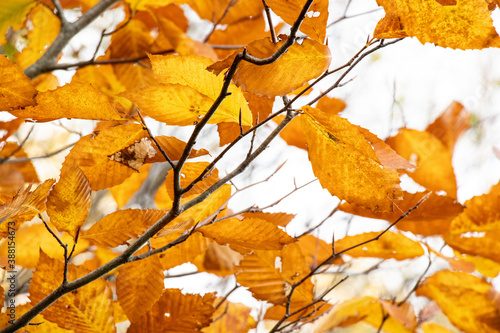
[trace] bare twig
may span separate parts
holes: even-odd
[[[272,40],[273,44],[277,44],[278,41],[276,35],[272,21],[272,19],[270,9],[267,4],[265,0],[262,0],[262,1],[266,15],[267,20],[269,27]]]
[[[0,164],[23,163],[31,161],[37,159],[42,159],[50,157],[60,153],[63,151],[72,147],[76,144],[72,143],[57,150],[40,156],[30,157],[25,157],[7,160],[4,161],[0,160]]]
[[[217,27],[227,15],[229,11],[232,7],[236,5],[239,0],[230,0],[223,13],[219,19],[214,23],[212,28],[208,35],[204,38],[203,42],[206,43],[210,38],[212,34],[213,34]],[[215,17],[214,20],[215,22]]]
[[[25,144],[30,136],[34,129],[34,126],[32,126],[29,131],[25,138],[19,143],[18,147],[15,148],[8,156],[4,157],[0,157],[0,165],[5,163],[13,156],[22,149]]]

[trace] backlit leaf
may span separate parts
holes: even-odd
[[[228,246],[219,245],[217,242],[210,242],[205,252],[196,258],[193,264],[195,264],[200,272],[206,272],[218,275],[223,277],[235,274],[234,273],[234,267],[239,263],[242,258],[241,254],[233,250]]]
[[[425,296],[435,301],[439,306],[443,312],[456,327],[467,332],[498,332],[500,327],[500,309],[495,304],[489,296],[490,290],[494,290],[492,286],[484,280],[469,274],[446,271],[441,271],[424,280],[421,285],[416,291],[418,296]]]
[[[25,20],[27,14],[32,7],[36,5],[36,1],[32,0],[16,0],[4,2],[0,8],[0,45],[6,43],[5,35],[9,26],[16,30],[20,29],[22,25]]]
[[[347,105],[346,104],[343,100],[336,98],[331,98],[327,96],[323,96],[318,102],[316,106],[316,108],[317,108],[324,112],[328,114],[335,114],[335,115],[339,113],[345,109]]]
[[[433,192],[426,200],[422,202],[416,210],[414,210],[397,224],[398,229],[404,231],[409,231],[413,233],[427,236],[434,235],[444,234],[448,232],[451,222],[455,217],[461,213],[463,209],[462,205],[452,198],[445,196],[439,196]],[[399,217],[417,204],[426,194],[425,192],[410,193],[404,192],[403,200],[398,203],[394,212],[376,212],[351,204],[345,203],[340,206],[341,210],[351,214],[377,219],[383,219],[392,222],[396,221]]]
[[[158,332],[197,332],[202,328],[207,326],[211,323],[211,319],[215,309],[213,305],[215,298],[215,293],[207,293],[203,296],[194,294],[184,294],[178,289],[166,289],[163,294],[150,310],[137,321],[132,323],[127,332],[135,333]]]
[[[219,319],[212,321],[209,327],[202,328],[202,332],[207,333],[229,333],[233,332],[246,333],[251,329],[256,328],[257,324],[255,320],[250,314],[251,309],[243,304],[239,303],[233,303],[225,300],[223,306],[220,306],[214,313],[213,317]],[[219,299],[218,299],[219,302],[224,300]]]
[[[301,116],[301,121],[308,148],[309,157],[314,172],[323,187],[327,189],[332,194],[348,202],[374,210],[391,211],[395,200],[399,200],[402,194],[399,185],[398,173],[394,170],[382,167],[371,145],[366,141],[364,136],[357,128],[346,120],[335,115],[326,115],[317,109],[306,106],[304,108],[305,114]]]
[[[314,40],[305,39],[302,44],[295,43],[276,61],[267,65],[259,66],[243,61],[239,66],[233,78],[234,82],[244,90],[253,94],[262,95],[269,97],[282,96],[300,87],[306,82],[319,76],[329,67],[331,60],[331,55],[328,47]],[[283,40],[276,44],[272,43],[269,38],[264,38],[250,43],[247,47],[248,54],[257,58],[267,58],[277,51],[286,40]],[[217,74],[223,69],[229,67],[232,62],[234,55],[229,58],[213,65],[208,68],[212,70]]]
[[[28,160],[29,161],[12,164],[14,163],[6,163],[0,164],[0,175],[10,175],[6,176],[0,177],[0,189],[2,194],[10,196],[14,196],[25,183],[40,183],[39,178],[35,169],[32,161]],[[12,158],[26,158],[29,156],[25,153],[24,149],[14,142],[9,141],[5,142],[4,148],[0,151],[0,159],[9,157]]]
[[[48,320],[58,324],[61,328],[72,329],[79,332],[115,332],[113,316],[112,297],[112,293],[105,280],[101,278],[63,296],[54,303],[43,312],[43,316]],[[64,270],[64,262],[49,258],[42,250],[39,261],[30,284],[30,298],[33,304],[38,303],[61,284]],[[84,274],[89,273],[83,268],[69,263],[68,270],[68,280],[72,281]]]
[[[18,117],[26,118],[39,121],[48,121],[61,118],[72,118],[102,120],[119,120],[123,119],[121,114],[117,111],[123,107],[114,103],[106,96],[89,84],[77,83],[71,83],[52,91],[40,92],[36,97],[36,105],[27,107],[23,109],[11,111],[12,114]]]
[[[107,215],[96,223],[88,230],[82,233],[81,238],[88,239],[91,243],[103,246],[115,247],[124,244],[130,239],[136,237],[144,232],[149,227],[165,214],[165,212],[157,210],[148,210],[129,209],[125,210],[120,210]]]
[[[95,133],[82,137],[74,146],[66,157],[61,173],[75,164],[82,170],[91,185],[91,189],[95,191],[114,186],[121,183],[136,171],[126,163],[121,163],[110,158],[114,154],[134,144],[144,138],[148,137],[148,133],[140,125],[132,123],[132,124],[123,125],[106,128]]]
[[[60,22],[56,15],[48,8],[40,3],[30,11],[30,20],[33,26],[33,30],[28,30],[27,38],[29,41],[28,46],[15,56],[16,61],[22,68],[26,68],[40,58],[46,50],[48,45],[52,44],[59,32],[60,26]]]
[[[163,268],[156,254],[142,260],[136,261],[126,264],[120,268],[116,281],[116,291],[119,303],[130,321],[134,322],[138,321],[140,317],[146,313],[160,297],[164,288],[164,279]]]
[[[158,256],[164,269],[169,269],[185,263],[194,261],[194,259],[205,251],[209,245],[209,240],[201,235],[200,233],[194,233],[184,242],[170,248],[166,251],[159,254]],[[151,240],[151,243],[154,248],[159,248],[173,241],[172,237],[159,237]]]
[[[320,0],[318,1],[314,1],[308,11],[304,20],[299,29],[301,31],[313,39],[323,44],[326,34],[326,25],[328,18],[328,10],[329,0]],[[266,2],[278,16],[280,16],[284,21],[290,25],[293,25],[307,0],[267,0]]]
[[[431,124],[427,127],[426,131],[432,134],[445,144],[445,145],[452,153],[458,139],[470,126],[470,115],[459,102],[452,102],[448,108]]]
[[[217,98],[220,93],[223,83],[223,76],[216,76],[205,69],[213,63],[210,59],[198,56],[184,56],[168,55],[164,56],[150,55],[154,73],[158,83],[169,84],[178,84],[188,86],[195,89],[200,93],[213,100]],[[248,126],[252,124],[252,117],[246,101],[240,89],[233,84],[228,88],[231,95],[225,98],[221,105],[223,109],[219,109],[217,112],[224,112],[224,108],[230,112],[224,116],[231,117],[233,122],[239,123],[240,113],[241,113],[242,124]]]
[[[90,205],[90,196],[91,190],[87,179],[81,170],[75,165],[62,175],[60,179],[55,185],[49,195],[47,205],[47,212],[52,222],[59,231],[67,231],[71,236],[75,237],[77,232],[83,225],[89,213]]]
[[[0,69],[2,73],[2,80],[0,80],[0,110],[6,111],[36,104],[34,98],[37,92],[36,90],[30,82],[29,78],[25,76],[23,70],[13,62],[7,59],[8,58],[0,54]],[[30,0],[26,3],[33,3],[35,2]],[[2,22],[0,18],[0,28]],[[6,8],[3,5],[1,8]],[[3,38],[3,33],[0,37]],[[1,9],[0,10],[0,16],[1,14]]]
[[[500,264],[500,244],[498,240],[500,236],[500,229],[496,229],[491,231],[467,233],[463,234],[452,234],[446,237],[447,244],[454,249],[462,253],[480,256],[494,261]]]
[[[204,236],[212,238],[221,245],[228,244],[253,250],[278,250],[287,244],[294,242],[294,239],[276,226],[264,220],[253,218],[248,218],[240,220],[237,218],[230,218],[203,227],[198,230],[205,235]]]
[[[432,134],[428,132],[406,129],[402,129],[396,136],[388,138],[386,141],[398,154],[418,167],[416,170],[407,173],[411,178],[428,189],[434,191],[445,191],[449,197],[456,198],[457,186],[453,167],[451,163],[452,155],[446,146]]]
[[[500,47],[500,39],[493,26],[487,2],[482,0],[457,0],[455,5],[445,6],[435,0],[422,0],[418,1],[402,0],[395,1],[387,0],[377,0],[378,6],[383,6],[386,13],[386,22],[388,16],[400,22],[401,30],[409,36],[418,38],[422,44],[431,43],[443,47],[449,47],[455,49],[480,49],[488,47]],[[374,37],[384,38],[383,33],[394,31],[389,24],[384,23],[383,27],[379,26]],[[393,38],[398,36],[387,36]]]
[[[186,2],[195,10],[200,17],[208,21],[217,22],[222,18],[220,22],[222,24],[229,24],[238,22],[245,18],[257,16],[262,13],[263,7],[262,2],[251,0],[240,0],[233,3],[229,7],[231,0],[187,0]]]
[[[424,251],[422,247],[419,243],[408,238],[401,234],[388,231],[379,239],[355,248],[344,253],[353,257],[378,257],[378,258],[402,260],[416,258],[424,255]],[[380,232],[370,232],[352,236],[347,236],[339,240],[335,241],[335,248],[338,253],[352,246],[356,245],[373,238],[380,234]]]

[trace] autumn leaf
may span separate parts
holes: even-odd
[[[20,190],[16,196],[10,201],[0,205],[0,235],[4,237],[8,236],[8,229],[12,228],[12,226],[9,227],[9,221],[15,221],[15,229],[17,229],[21,226],[23,222],[32,220],[37,215],[45,211],[46,209],[46,203],[48,194],[55,181],[52,179],[48,179],[37,187],[34,191],[30,191],[30,186],[23,190]]]
[[[43,316],[48,320],[55,323],[60,327],[67,329],[72,329],[79,332],[115,332],[112,303],[112,293],[105,280],[101,278],[74,291],[63,296],[43,312]],[[30,285],[30,298],[33,304],[36,304],[60,285],[62,282],[64,267],[64,263],[58,260],[52,259],[46,255],[43,251],[40,251],[40,257]],[[88,272],[81,267],[70,264],[68,266],[68,280],[72,281]]]
[[[449,47],[455,49],[480,49],[500,46],[500,39],[493,26],[487,2],[482,0],[457,0],[455,5],[444,6],[435,0],[423,0],[418,2],[407,0],[390,1],[386,0],[377,0],[378,6],[383,6],[387,17],[377,27],[374,37],[381,38],[394,38],[399,36],[394,35],[384,36],[384,33],[394,33],[394,25],[387,24],[389,19],[393,20],[399,20],[402,32],[412,37],[417,37],[422,44],[431,43],[443,47]]]
[[[88,230],[82,233],[81,238],[88,239],[91,243],[104,246],[113,247],[124,244],[130,239],[136,237],[141,234],[156,222],[160,218],[166,213],[159,210],[150,210],[128,209],[126,210],[120,210],[107,215],[97,222]]]
[[[2,79],[0,82],[0,110],[5,111],[11,110],[36,104],[34,98],[37,92],[36,90],[30,82],[29,78],[25,76],[23,70],[13,62],[7,59],[8,58],[0,54],[0,69],[2,73]],[[29,4],[34,4],[34,1],[30,0],[25,3]],[[2,33],[0,38],[3,38],[4,34]],[[0,8],[7,8],[4,5]],[[0,10],[0,15],[2,14],[1,9]],[[13,5],[15,2],[11,2]]]
[[[313,2],[308,11],[304,20],[299,29],[301,31],[311,38],[323,44],[326,34],[326,25],[329,13],[328,10],[329,0],[320,0]],[[266,0],[267,3],[277,15],[281,17],[284,21],[290,25],[293,25],[306,2],[305,0]]]
[[[445,196],[441,196],[433,193],[414,210],[397,224],[398,229],[404,231],[409,231],[413,233],[428,236],[448,233],[450,225],[454,218],[463,211],[462,205],[452,198]],[[351,204],[345,203],[340,206],[341,210],[354,215],[377,219],[382,219],[392,223],[398,219],[401,215],[409,210],[420,202],[427,193],[423,192],[411,193],[404,192],[403,200],[397,203],[397,209],[393,212],[375,212],[371,210]]]
[[[262,13],[263,7],[262,2],[251,0],[243,0],[233,3],[229,0],[218,0],[214,1],[198,0],[187,0],[186,1],[195,12],[202,18],[209,21],[216,22],[220,21],[221,24],[229,24],[238,22],[245,18],[258,16]]]
[[[214,293],[207,293],[203,296],[194,294],[184,294],[178,289],[166,289],[163,294],[150,310],[137,321],[132,323],[127,332],[137,333],[156,332],[195,332],[209,325],[213,314],[215,310],[213,303],[215,299]]]
[[[0,8],[0,44],[5,44],[6,40],[5,36],[8,28],[11,27],[16,30],[20,29],[24,21],[26,16],[31,8],[36,5],[36,1],[32,0],[15,0],[3,4]]]
[[[164,288],[164,277],[162,265],[157,255],[154,255],[142,260],[136,261],[126,264],[120,268],[116,281],[116,291],[119,303],[130,321],[134,322],[138,321],[140,317],[146,313],[161,296]],[[138,254],[145,251],[140,251]]]
[[[452,154],[458,138],[470,127],[470,114],[464,109],[463,105],[457,102],[452,102],[448,108],[431,124],[426,129],[426,131],[432,134],[442,142],[449,150]]]
[[[366,141],[365,137],[357,128],[346,120],[335,115],[326,115],[317,109],[306,106],[303,109],[305,114],[301,116],[301,122],[308,147],[309,158],[315,174],[318,178],[322,186],[342,200],[374,210],[391,211],[395,200],[399,200],[401,196],[398,174],[395,170],[382,167],[371,145]]]
[[[90,207],[90,196],[91,190],[88,180],[78,166],[74,165],[66,173],[62,174],[60,179],[53,188],[48,197],[47,208],[47,212],[52,222],[59,231],[67,231],[72,237],[76,237],[77,232],[83,225],[89,213]]]
[[[253,218],[248,218],[240,220],[237,218],[230,218],[200,228],[199,230],[204,236],[212,238],[221,245],[228,244],[233,245],[239,248],[242,247],[251,250],[278,250],[287,244],[294,242],[294,239],[276,226],[264,220]]]
[[[439,306],[443,312],[456,327],[467,332],[494,332],[498,331],[500,314],[500,310],[488,295],[489,291],[495,289],[488,283],[480,278],[464,273],[445,271],[441,271],[424,280],[421,285],[417,290],[417,295],[427,297],[435,301]]]
[[[334,114],[336,115],[345,109],[347,105],[346,104],[343,100],[337,98],[333,98],[326,96],[322,96],[324,97],[320,98],[316,106],[316,108],[317,108],[324,112],[328,114]]]
[[[199,233],[194,233],[184,242],[172,247],[158,255],[164,270],[169,269],[188,262],[192,262],[208,248],[210,241]],[[151,243],[154,248],[159,248],[170,243],[170,242],[174,240],[173,237],[159,237],[151,240]]]
[[[243,304],[230,302],[219,297],[218,302],[225,302],[215,312],[213,316],[220,319],[212,321],[209,327],[202,328],[202,332],[207,333],[226,333],[235,332],[246,333],[251,329],[256,328],[257,324],[255,320],[250,314],[251,309]]]
[[[9,175],[9,177],[0,177],[0,189],[2,194],[13,197],[25,183],[39,183],[40,181],[32,161],[28,160],[28,161],[12,164],[14,163],[6,163],[0,164],[0,174],[5,175]],[[28,156],[22,147],[20,147],[17,143],[9,141],[5,142],[3,148],[0,152],[0,160],[10,157],[11,158],[27,158]],[[8,129],[3,129],[4,131],[8,131]]]
[[[154,73],[158,83],[167,84],[178,84],[191,87],[200,93],[214,101],[217,99],[223,85],[223,77],[214,75],[204,69],[213,63],[210,59],[199,56],[184,56],[168,55],[164,56],[150,55]],[[217,111],[232,119],[233,122],[239,123],[240,115],[240,111],[242,124],[248,126],[252,124],[252,117],[246,101],[241,91],[238,87],[232,85],[228,88],[231,95],[225,98],[221,105],[222,108]],[[228,113],[224,112],[226,109]]]
[[[243,256],[239,253],[231,249],[229,246],[225,245],[224,246],[212,241],[208,246],[204,253],[196,257],[192,263],[197,267],[200,272],[206,272],[218,275],[218,276],[225,277],[234,274],[234,267],[239,263]]]
[[[92,119],[97,120],[122,120],[123,118],[120,112],[123,111],[123,107],[117,104],[89,84],[77,83],[71,83],[52,91],[40,92],[36,97],[36,105],[17,110],[10,111],[14,116],[39,121],[50,121],[55,119],[64,118]]]
[[[233,79],[236,84],[246,91],[261,96],[263,95],[271,98],[275,96],[282,96],[300,87],[306,82],[322,74],[329,67],[331,60],[330,52],[328,47],[316,41],[305,39],[302,44],[296,43],[289,47],[286,53],[281,56],[277,61],[267,65],[259,66],[243,61],[238,67]],[[246,48],[249,55],[261,59],[269,57],[275,53],[285,42],[285,39],[276,44],[272,43],[268,37],[251,43]],[[226,59],[207,68],[217,74],[218,74],[224,69],[230,66],[236,53]]]
[[[377,240],[355,248],[346,252],[347,255],[354,257],[375,257],[389,259],[403,260],[416,258],[424,255],[424,251],[422,247],[419,243],[408,238],[401,234],[388,231]],[[344,251],[346,249],[374,238],[381,233],[379,232],[370,232],[352,236],[347,236],[334,242],[336,252]]]
[[[398,154],[418,167],[416,170],[407,172],[408,176],[428,189],[434,191],[445,191],[447,195],[452,198],[456,198],[457,186],[454,170],[451,162],[452,158],[451,152],[448,149],[441,141],[432,134],[428,132],[406,129],[401,129],[396,136],[388,138],[386,141]]]
[[[40,3],[32,9],[29,14],[31,23],[33,25],[33,29],[28,31],[27,38],[29,41],[28,46],[15,56],[16,63],[23,68],[26,68],[40,58],[46,50],[46,46],[51,44],[58,35],[60,27],[60,22],[56,15],[48,8]]]

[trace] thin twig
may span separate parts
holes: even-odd
[[[272,40],[273,44],[277,44],[278,41],[276,35],[272,21],[272,19],[270,9],[267,4],[265,0],[262,0],[262,4],[263,2],[265,12],[269,27]]]
[[[15,148],[8,156],[4,157],[0,157],[0,165],[5,163],[13,156],[22,149],[25,144],[30,136],[34,129],[34,126],[32,126],[29,131],[25,138],[19,143],[18,147]]]
[[[23,163],[31,161],[37,159],[42,159],[50,157],[60,153],[63,151],[72,147],[76,144],[72,143],[57,150],[40,156],[30,157],[25,157],[7,160],[5,161],[0,160],[0,164]]]
[[[213,34],[217,27],[227,15],[230,9],[235,5],[236,5],[239,0],[230,0],[223,13],[219,19],[214,23],[212,28],[208,35],[204,38],[203,42],[206,43],[210,38],[212,34]],[[214,20],[215,22],[215,17]]]
[[[318,228],[323,224],[331,217],[337,212],[340,206],[340,201],[335,208],[319,223],[315,226],[309,229],[294,238],[300,238],[310,233]],[[332,243],[333,245],[333,242]]]
[[[223,298],[215,307],[215,310],[217,310],[227,299],[233,292],[237,290],[240,286],[236,284]]]

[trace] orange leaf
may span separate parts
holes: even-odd
[[[218,302],[224,301],[224,304],[217,309],[213,315],[213,317],[219,319],[212,321],[209,327],[203,328],[202,332],[207,333],[233,333],[231,332],[245,333],[252,329],[257,327],[257,323],[250,313],[252,309],[240,303],[233,303],[219,298]]]
[[[125,90],[124,86],[117,78],[115,74],[114,69],[112,65],[98,65],[96,66],[89,66],[77,69],[75,74],[72,78],[71,84],[72,83],[90,84],[94,87],[103,92],[109,96],[112,96],[121,92]]]
[[[30,192],[31,185],[24,190],[20,190],[16,196],[9,202],[0,205],[0,236],[5,237],[9,234],[8,230],[14,228],[17,230],[25,221],[29,221],[39,214],[46,210],[46,204],[48,193],[56,180],[48,179],[37,187],[34,191]]]
[[[294,242],[296,240],[276,226],[264,220],[253,218],[248,218],[240,220],[236,218],[230,218],[200,228],[199,230],[204,236],[212,238],[221,245],[228,244],[238,247],[242,247],[251,250],[278,250],[287,244]]]
[[[201,18],[213,22],[218,22],[221,24],[229,24],[237,22],[248,17],[254,17],[262,14],[263,7],[262,2],[251,0],[239,0],[238,2],[230,4],[231,0],[219,0],[215,1],[199,0],[191,0],[187,1],[192,9],[196,11]],[[222,18],[222,21],[218,21]]]
[[[120,29],[112,34],[110,49],[110,58],[132,58],[146,56],[146,52],[149,52],[154,40],[149,30],[143,22],[132,19]],[[117,64],[113,65],[116,76],[121,83],[129,90],[139,87],[146,86],[154,82],[153,74],[151,70],[133,63],[127,64]]]
[[[327,96],[323,96],[318,102],[316,106],[316,108],[317,108],[328,114],[332,114],[336,115],[345,109],[347,105],[346,104],[343,100],[336,98],[331,98]]]
[[[239,263],[242,258],[241,254],[233,250],[228,246],[219,245],[215,242],[210,242],[210,243],[206,251],[202,255],[197,257],[193,263],[195,264],[200,272],[208,272],[223,277],[229,276],[234,274],[234,267]]]
[[[121,307],[131,322],[135,322],[150,309],[157,300],[161,297],[164,286],[164,278],[163,269],[157,254],[142,260],[137,261],[126,264],[120,268],[116,281],[116,289],[117,297]],[[142,253],[142,251],[136,254]]]
[[[91,243],[107,247],[115,247],[124,244],[130,239],[142,234],[146,229],[152,225],[166,213],[159,210],[149,210],[127,209],[125,210],[120,210],[107,215],[97,222],[88,230],[82,233],[81,238],[88,239]]]
[[[174,246],[158,255],[164,270],[169,269],[188,262],[193,262],[195,258],[204,252],[209,245],[209,240],[204,237],[199,233],[193,233],[186,241]],[[151,240],[152,248],[159,248],[173,241],[172,237],[159,237]]]
[[[114,186],[121,183],[136,171],[126,163],[120,163],[109,158],[116,153],[139,142],[143,138],[148,137],[147,132],[140,125],[132,123],[133,124],[122,125],[106,128],[98,132],[82,137],[75,145],[67,156],[61,170],[61,174],[68,168],[75,164],[82,170],[91,185],[91,189],[95,191]]]
[[[308,148],[309,157],[313,170],[321,185],[329,191],[332,195],[336,195],[339,199],[374,210],[392,211],[394,200],[399,200],[402,194],[399,185],[398,173],[394,170],[382,167],[371,145],[365,140],[365,136],[353,125],[346,120],[335,115],[328,115],[315,108],[305,106],[303,109],[305,114],[301,116],[301,121]]]
[[[431,124],[427,127],[426,131],[432,134],[440,140],[449,150],[452,154],[458,138],[470,127],[470,114],[464,109],[463,105],[457,102],[452,102],[448,108]]]
[[[101,278],[76,290],[61,297],[43,312],[43,316],[48,320],[55,323],[60,327],[73,330],[84,333],[105,332],[115,332],[113,316],[112,297],[112,292],[105,280]],[[30,298],[33,304],[36,304],[58,287],[62,282],[64,267],[64,263],[60,261],[49,258],[43,251],[40,251],[40,258],[30,284]],[[83,268],[69,263],[68,270],[68,280],[72,281],[84,274],[89,273]]]
[[[134,173],[122,183],[112,187],[109,190],[116,202],[119,208],[124,207],[138,189],[142,186],[143,182],[147,179],[151,165],[152,164],[145,164],[140,168],[138,173]]]
[[[307,149],[307,146],[304,134],[299,117],[295,117],[292,121],[288,123],[286,127],[279,133],[280,137],[289,145],[291,145],[301,149]],[[284,120],[285,116],[283,115],[279,115],[272,119],[278,124]]]
[[[0,55],[0,70],[2,73],[2,79],[0,82],[0,110],[11,110],[28,106],[35,104],[34,98],[37,92],[36,90],[30,82],[29,78],[25,76],[22,69],[12,61],[8,60],[6,56]],[[0,38],[3,38],[4,34],[2,33]],[[34,3],[30,0],[29,2]]]
[[[181,173],[180,182],[180,186],[184,188],[188,186],[192,181],[194,181],[209,164],[208,162],[198,162],[194,163],[186,163],[182,169]],[[204,179],[199,182],[189,191],[183,196],[188,198],[199,195],[219,180],[218,173],[218,169],[213,169]],[[166,185],[167,192],[170,198],[174,198],[174,183],[173,176],[174,172],[171,170],[167,175],[165,183]]]
[[[398,154],[419,168],[415,171],[407,172],[408,176],[428,189],[434,191],[445,191],[449,197],[456,198],[457,186],[453,167],[451,162],[452,156],[450,152],[444,144],[432,134],[428,132],[406,129],[402,129],[396,136],[388,138],[386,141]]]
[[[213,305],[215,298],[215,293],[206,293],[204,296],[192,294],[184,294],[178,289],[166,289],[160,298],[146,314],[141,317],[138,321],[131,324],[127,332],[136,333],[165,332],[167,327],[169,332],[197,332],[202,328],[207,326],[211,323],[213,314],[215,310]]]
[[[435,0],[425,0],[418,2],[407,0],[390,1],[386,0],[377,0],[378,5],[383,6],[386,13],[392,20],[399,19],[401,30],[411,37],[417,37],[422,44],[431,43],[443,47],[449,47],[455,49],[480,49],[488,47],[500,47],[500,39],[493,26],[487,2],[482,0],[456,1],[455,5],[446,0],[446,6]],[[394,31],[394,26],[385,24],[382,26],[378,24],[376,38],[385,38],[382,33],[390,33]],[[389,36],[393,38],[397,36]]]
[[[413,233],[427,236],[444,234],[448,232],[452,220],[463,211],[463,207],[456,200],[446,196],[440,196],[432,192],[429,197],[419,205],[419,207],[408,215],[396,225],[399,230],[405,231],[409,231]],[[356,215],[377,219],[382,219],[391,222],[396,221],[399,217],[417,204],[427,193],[423,192],[411,193],[404,192],[403,200],[398,203],[397,209],[393,212],[377,212],[354,205],[346,203],[341,205],[340,209],[345,212]]]
[[[18,117],[39,121],[50,121],[55,119],[64,118],[92,119],[97,120],[119,120],[123,119],[118,110],[122,108],[121,105],[116,105],[106,96],[89,84],[77,83],[71,83],[51,91],[41,92],[37,95],[36,100],[37,105],[33,106],[29,106],[23,109],[11,111],[10,113]]]
[[[0,164],[0,175],[10,175],[7,177],[0,177],[0,189],[2,194],[10,196],[14,196],[18,191],[19,189],[23,187],[25,183],[39,183],[40,181],[32,161],[29,160],[25,162],[15,163],[6,163]],[[9,141],[2,141],[6,143],[0,153],[0,159],[9,157],[13,153],[14,153],[12,157],[17,158],[24,158],[28,157],[23,148],[18,145],[17,143]]]
[[[49,45],[51,45],[59,33],[60,25],[60,21],[52,10],[41,4],[39,4],[32,9],[31,10],[29,16],[33,29],[28,31],[27,38],[29,41],[28,45],[19,53],[15,55],[16,62],[23,68],[26,68],[40,58],[45,52]]]
[[[469,255],[465,254],[461,254],[457,251],[454,251],[454,254],[459,258],[465,261],[472,263],[477,271],[483,275],[487,277],[493,278],[497,276],[500,272],[500,263],[494,261],[489,259],[477,256]]]
[[[500,244],[497,239],[500,239],[500,230],[496,229],[491,231],[460,234],[451,234],[446,239],[448,245],[459,252],[471,255],[477,255],[494,261],[500,264]]]
[[[328,18],[328,10],[329,0],[320,0],[318,1],[314,1],[308,11],[304,20],[299,29],[301,31],[311,38],[316,40],[321,43],[323,43],[326,35],[326,25]],[[293,25],[306,2],[305,0],[268,0],[267,3],[276,14],[281,17],[284,21],[290,25]]]
[[[489,292],[494,288],[491,285],[482,279],[468,274],[448,271],[441,271],[424,280],[416,292],[418,296],[425,296],[435,301],[447,317],[457,328],[467,332],[497,332],[499,326],[500,310],[489,296]]]
[[[289,214],[281,212],[277,213],[263,212],[254,212],[252,213],[245,213],[241,215],[245,218],[255,218],[267,221],[277,226],[286,227],[292,220],[295,216],[294,214]]]
[[[416,258],[424,255],[424,251],[422,247],[419,243],[408,238],[399,233],[396,233],[388,231],[378,240],[371,242],[348,251],[344,254],[354,257],[376,257],[380,258],[402,260]],[[335,246],[336,252],[342,251],[350,247],[361,243],[377,236],[381,232],[370,232],[352,236],[347,236],[334,242]]]
[[[452,333],[454,332],[438,324],[434,323],[424,323],[422,326],[423,333]]]
[[[309,39],[305,39],[302,44],[295,43],[275,62],[267,65],[259,66],[246,62],[242,62],[239,66],[233,78],[234,82],[244,90],[253,94],[262,95],[269,97],[282,96],[300,87],[306,82],[322,74],[329,67],[331,60],[330,51],[328,47],[318,42]],[[247,47],[248,54],[257,58],[267,58],[277,51],[286,40],[283,40],[276,44],[273,43],[267,38],[251,42]],[[207,68],[217,74],[223,69],[229,67],[232,62],[234,55],[229,58],[217,63]]]
[[[464,211],[453,220],[449,231],[454,234],[478,231],[500,231],[500,182],[490,189],[489,193],[474,197],[466,201]]]
[[[89,213],[91,201],[90,200],[91,189],[87,179],[81,170],[75,165],[74,165],[61,175],[61,177],[52,190],[49,195],[47,205],[47,212],[52,222],[59,231],[67,231],[71,236],[76,237],[76,233],[83,225],[86,220]]]

